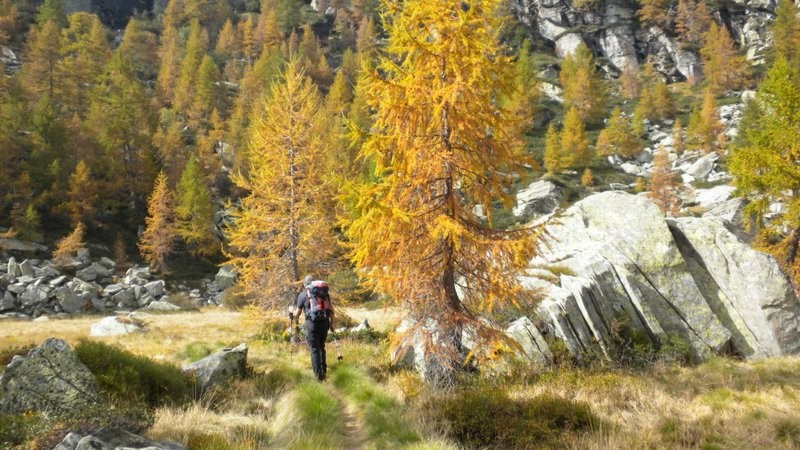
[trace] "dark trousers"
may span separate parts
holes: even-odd
[[[310,351],[312,368],[317,379],[321,380],[325,379],[327,369],[325,343],[329,328],[329,320],[315,321],[306,320],[307,336],[307,341]]]

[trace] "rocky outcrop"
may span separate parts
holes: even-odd
[[[179,444],[167,442],[159,442],[150,440],[118,428],[104,428],[84,437],[74,432],[69,433],[54,450],[85,450],[108,449],[137,449],[160,450],[188,450],[188,447]]]
[[[201,388],[205,390],[215,385],[226,383],[235,378],[243,378],[247,372],[247,355],[248,349],[246,344],[243,343],[236,347],[224,349],[207,357],[183,367],[182,370],[186,373],[194,374],[200,384]]]
[[[512,213],[518,217],[529,217],[533,215],[545,215],[553,213],[560,204],[563,197],[562,190],[552,182],[547,180],[540,180],[533,183],[526,188],[518,192],[516,196],[516,205],[513,209]]]
[[[0,377],[0,413],[21,413],[29,410],[67,414],[101,402],[95,377],[79,358],[72,348],[61,339],[49,338],[37,348],[30,351],[26,357],[16,355]]]
[[[526,25],[532,35],[538,35],[553,43],[558,56],[562,57],[573,52],[580,43],[584,43],[611,64],[606,68],[609,73],[618,73],[627,66],[636,67],[640,62],[651,61],[656,69],[673,81],[699,79],[702,75],[696,50],[690,50],[678,40],[676,30],[643,24],[634,16],[639,5],[635,2],[620,0],[577,1],[573,0],[512,0],[511,7],[520,23]],[[726,25],[731,31],[735,40],[753,63],[760,63],[768,46],[768,29],[774,17],[776,2],[771,0],[756,2],[740,0],[726,0],[715,4],[712,12],[715,20]]]
[[[577,359],[590,354],[612,359],[621,337],[648,343],[654,348],[677,339],[687,344],[694,359],[701,360],[711,355],[731,352],[748,358],[797,353],[800,335],[800,302],[773,260],[742,243],[719,222],[704,218],[666,220],[647,199],[619,192],[606,192],[589,197],[575,204],[548,227],[547,245],[533,262],[535,267],[559,274],[548,277],[529,277],[522,280],[531,287],[543,289],[547,296],[538,308],[538,317],[544,324],[543,333],[562,340]]]

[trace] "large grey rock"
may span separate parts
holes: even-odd
[[[14,257],[11,257],[8,262],[7,272],[14,277],[20,277],[22,274],[19,265],[16,261]]]
[[[226,289],[232,285],[236,279],[238,272],[236,268],[230,265],[223,265],[219,270],[215,277],[215,282],[218,290],[222,291]]]
[[[203,390],[207,389],[215,385],[226,383],[234,378],[241,378],[245,376],[247,372],[246,366],[248,349],[246,344],[243,343],[236,347],[224,349],[198,361],[187,365],[182,368],[183,372],[194,374],[199,382]]]
[[[90,282],[96,280],[98,277],[96,266],[91,265],[87,267],[76,272],[75,276],[79,279],[83,281]]]
[[[135,294],[131,288],[127,288],[118,292],[111,297],[111,300],[115,303],[121,308],[129,308],[138,306]]]
[[[125,284],[146,284],[146,280],[149,280],[151,277],[151,273],[149,267],[145,266],[141,267],[140,266],[136,266],[131,268],[126,272],[125,279]]]
[[[77,294],[66,286],[62,286],[56,290],[56,297],[59,304],[66,313],[71,314],[83,311],[83,310],[87,305],[87,301],[84,297]]]
[[[33,263],[29,260],[25,260],[19,264],[19,269],[21,273],[21,276],[26,276],[30,277],[35,278],[36,276]]]
[[[140,449],[145,450],[188,450],[188,447],[176,443],[153,441],[118,428],[103,428],[87,436],[82,438],[74,433],[70,433],[55,450],[103,450],[107,449],[126,450]],[[79,439],[76,443],[76,438]]]
[[[734,186],[724,185],[716,186],[709,189],[698,189],[695,194],[695,200],[698,205],[703,208],[708,209],[725,202],[729,200],[735,190]]]
[[[67,413],[101,403],[96,378],[80,360],[72,348],[61,339],[49,338],[38,347],[32,350],[25,357],[15,356],[0,377],[0,412],[13,414],[31,410],[48,412]]]
[[[686,173],[698,180],[704,180],[711,172],[719,156],[715,153],[711,153],[702,157],[689,167]]]
[[[155,311],[162,311],[166,312],[173,311],[179,311],[181,308],[178,306],[173,304],[166,301],[151,301],[144,309]]]
[[[48,292],[43,289],[46,285],[40,285],[35,283],[27,286],[24,292],[19,295],[19,299],[23,306],[31,306],[40,304],[44,302],[48,299]]]
[[[506,329],[506,333],[519,344],[525,356],[533,362],[540,365],[547,365],[552,362],[553,357],[548,345],[539,331],[527,317],[521,317],[515,321]]]
[[[128,321],[122,320],[115,316],[110,316],[102,319],[91,326],[89,335],[93,337],[102,337],[133,333],[142,330],[142,328],[135,324]]]
[[[18,306],[16,298],[12,292],[6,291],[0,299],[0,312],[3,312],[13,310]]]
[[[691,266],[694,279],[703,292],[710,305],[727,329],[733,332],[734,349],[745,358],[757,358],[799,353],[800,346],[800,303],[791,286],[773,258],[754,250],[742,242],[719,222],[696,218],[679,218],[668,222],[687,263]]]
[[[0,238],[0,247],[14,252],[29,253],[45,252],[49,249],[46,246],[36,243],[24,241],[16,239],[10,239]]]
[[[154,297],[159,297],[165,294],[165,284],[163,280],[155,280],[157,281],[152,281],[144,285],[144,288]]]
[[[676,337],[688,343],[695,358],[700,359],[727,350],[731,335],[712,310],[694,280],[660,212],[648,199],[620,192],[612,191],[593,195],[577,203],[546,228],[548,237],[540,255],[534,262],[537,267],[560,266],[562,274],[555,286],[557,294],[548,298],[540,307],[540,314],[576,355],[590,348],[595,353],[607,356],[616,323],[623,323],[657,345],[664,340]]]
[[[533,183],[525,189],[517,193],[517,201],[516,205],[513,209],[513,214],[518,217],[531,214],[538,214],[543,215],[552,213],[560,204],[562,197],[561,189],[552,182],[545,180],[541,180]]]

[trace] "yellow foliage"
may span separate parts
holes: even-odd
[[[72,232],[58,242],[54,251],[53,252],[53,259],[55,263],[62,266],[69,263],[72,255],[85,246],[84,239],[84,228],[83,223],[79,223]]]
[[[174,199],[167,186],[167,179],[164,173],[160,171],[148,202],[147,216],[145,220],[145,228],[138,245],[142,256],[153,269],[163,269],[167,256],[173,251],[176,238],[176,231],[174,221]]]
[[[227,233],[231,249],[229,253],[230,263],[239,269],[238,282],[246,294],[252,295],[262,304],[273,306],[289,304],[305,273],[320,273],[329,261],[336,244],[332,232],[331,186],[325,176],[324,110],[317,90],[306,75],[299,70],[295,62],[290,62],[281,82],[275,84],[268,99],[253,115],[246,165],[247,171],[233,175],[233,182],[248,193],[233,216],[234,223]]]
[[[499,43],[498,0],[457,2],[412,0],[399,3],[384,1],[388,12],[384,22],[388,37],[386,55],[379,59],[379,69],[363,81],[368,103],[376,112],[373,131],[361,148],[361,156],[376,163],[376,182],[363,186],[356,205],[357,217],[346,230],[354,245],[351,257],[368,285],[403,304],[424,325],[427,319],[435,320],[437,333],[454,338],[432,339],[429,345],[441,363],[454,369],[463,362],[455,337],[467,322],[481,328],[469,311],[473,309],[491,309],[502,302],[527,301],[533,297],[515,278],[535,251],[535,231],[528,229],[511,232],[492,229],[491,203],[498,198],[506,204],[512,203],[507,190],[513,180],[509,173],[522,171],[527,160],[520,151],[518,116],[494,99],[503,98],[515,88],[514,66]],[[476,204],[484,206],[490,228],[473,212]]]

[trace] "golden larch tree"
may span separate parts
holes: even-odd
[[[736,49],[726,25],[718,26],[712,21],[704,37],[704,45],[701,50],[703,73],[707,87],[717,94],[740,88],[744,85],[748,77],[749,69],[746,59]]]
[[[682,202],[678,196],[678,189],[679,185],[676,179],[676,173],[672,168],[672,164],[669,158],[669,154],[664,146],[659,145],[654,157],[650,185],[650,192],[647,194],[665,215],[677,216]]]
[[[84,236],[85,231],[83,223],[78,223],[72,232],[57,242],[56,247],[53,252],[53,259],[56,264],[60,266],[65,266],[70,263],[73,255],[77,253],[80,249],[85,247]]]
[[[700,108],[695,107],[689,119],[687,130],[687,143],[691,148],[700,149],[706,152],[719,151],[723,148],[726,140],[724,132],[724,127],[719,119],[712,89],[708,88],[704,92],[702,104]]]
[[[247,192],[233,216],[233,224],[227,233],[231,250],[229,254],[231,264],[239,269],[238,283],[245,293],[254,296],[255,300],[267,306],[281,306],[289,304],[304,273],[321,273],[335,247],[332,231],[333,225],[330,189],[325,179],[325,143],[321,138],[325,134],[322,128],[324,114],[318,90],[293,60],[288,64],[283,79],[272,87],[270,95],[262,107],[256,108],[252,119],[245,173],[234,174],[232,178],[236,186]]]
[[[585,130],[584,124],[577,109],[573,107],[568,110],[564,120],[564,126],[560,133],[560,153],[566,167],[574,168],[587,167],[593,155],[589,146],[589,140]]]
[[[511,304],[531,306],[532,293],[521,286],[517,277],[536,250],[534,230],[503,231],[493,228],[492,201],[500,199],[509,207],[513,198],[509,195],[513,172],[521,173],[527,160],[521,153],[519,136],[508,133],[517,129],[515,114],[494,101],[511,93],[515,81],[514,66],[499,43],[498,0],[460,2],[409,0],[401,4],[386,0],[384,22],[388,37],[385,52],[371,76],[363,80],[369,105],[376,111],[372,132],[360,150],[363,158],[374,161],[376,182],[361,186],[355,220],[348,225],[347,234],[354,245],[352,260],[367,285],[401,305],[416,324],[398,340],[401,345],[408,345],[417,332],[426,345],[424,378],[435,386],[448,386],[468,355],[461,342],[467,326],[475,343],[471,355],[478,358],[494,353],[492,330],[479,320],[476,313]],[[476,203],[488,214],[485,221],[474,213]]]
[[[619,155],[625,158],[632,158],[642,151],[643,145],[641,139],[632,132],[630,122],[623,114],[620,108],[618,107],[613,110],[606,127],[599,134],[596,143],[596,151],[599,156]]]
[[[166,174],[160,172],[156,180],[147,205],[147,216],[145,220],[145,227],[138,244],[140,253],[146,262],[155,270],[164,270],[167,258],[173,251],[177,236],[174,218],[174,198],[168,187]]]
[[[596,69],[593,55],[587,46],[581,42],[573,52],[564,58],[559,76],[562,87],[565,104],[568,108],[575,107],[579,113],[581,120],[585,123],[593,123],[600,122],[606,114],[606,90],[602,79]]]

